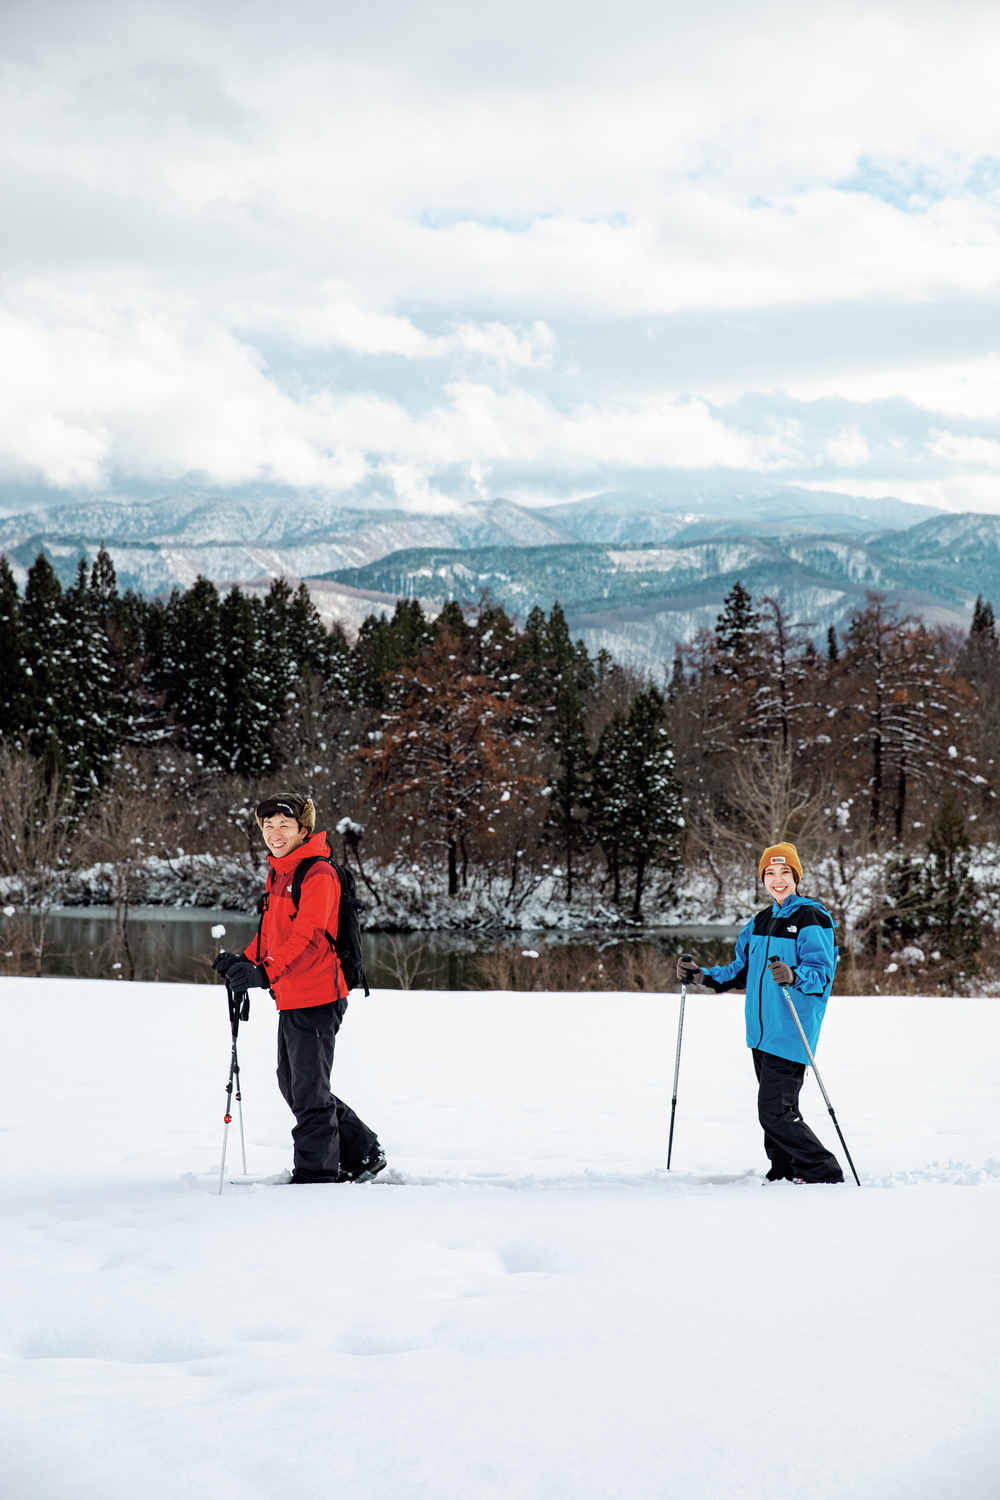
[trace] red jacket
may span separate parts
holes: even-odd
[[[244,951],[247,957],[266,966],[279,1010],[306,1008],[341,999],[348,993],[337,956],[325,934],[336,939],[341,890],[339,879],[330,866],[313,866],[303,878],[297,915],[292,900],[291,885],[296,866],[303,860],[318,855],[328,858],[331,853],[324,832],[316,832],[280,860],[270,856],[258,961],[256,936]]]

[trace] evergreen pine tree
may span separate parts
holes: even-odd
[[[680,863],[681,787],[674,774],[674,753],[664,722],[666,703],[657,689],[652,686],[636,695],[627,718],[618,712],[603,732],[596,756],[594,802],[595,828],[615,879],[615,893],[618,898],[620,867],[629,866],[636,870],[632,920],[641,921],[644,884],[649,870],[656,865],[673,873]]]
[[[285,577],[274,578],[263,602],[254,596],[247,596],[255,626],[253,657],[250,668],[254,675],[257,694],[266,711],[269,747],[271,743],[271,732],[294,702],[294,683],[303,677],[292,640],[290,613],[293,592]]]
[[[572,673],[581,692],[587,695],[597,681],[595,669],[582,639],[573,644],[561,605],[556,600],[547,620],[543,611],[537,606],[529,613],[524,630],[505,658],[504,669],[510,681],[517,682],[518,695],[527,710],[521,722],[527,732],[536,732],[541,725],[547,734],[546,720],[555,713],[561,684],[566,673]]]
[[[99,576],[97,589],[92,589],[85,560],[80,558],[75,582],[65,595],[66,638],[68,666],[57,732],[75,793],[86,800],[103,781],[120,745],[125,721],[125,706],[120,675],[116,670],[111,643],[99,610],[108,612],[117,593],[113,568]]]
[[[30,698],[31,680],[27,671],[27,636],[16,581],[6,557],[0,554],[0,661],[3,665],[0,674],[0,737],[8,737],[15,749],[23,746],[30,717]]]
[[[200,575],[189,589],[173,591],[161,615],[155,611],[150,621],[149,641],[153,665],[153,687],[164,694],[166,707],[183,726],[184,738],[198,758],[216,760],[223,733],[221,696],[219,690],[222,673],[223,653],[220,620],[220,600],[214,583]]]
[[[553,722],[549,737],[558,757],[558,771],[549,805],[548,828],[553,830],[566,861],[566,901],[572,901],[574,854],[585,849],[590,843],[587,815],[591,777],[591,756],[585,729],[585,700],[573,671],[565,671],[559,684]]]
[[[613,884],[612,900],[619,905],[621,894],[622,846],[627,827],[624,814],[627,806],[627,797],[623,797],[621,777],[627,764],[629,736],[627,716],[617,710],[606,725],[601,735],[594,758],[589,808],[593,830],[603,850]]]
[[[826,639],[827,641],[827,651],[826,653],[829,664],[834,664],[839,660],[840,652],[835,629],[833,625],[828,627]]]
[[[435,639],[435,632],[425,617],[418,599],[400,599],[397,604],[391,621],[382,616],[369,615],[362,624],[352,656],[352,663],[361,702],[368,707],[379,709],[386,706],[386,681],[403,665],[414,665]]]
[[[300,583],[294,595],[287,604],[285,629],[292,660],[293,675],[302,678],[321,677],[324,690],[351,702],[356,701],[357,687],[350,661],[350,651],[340,624],[327,631],[304,581]]]
[[[261,777],[273,768],[271,733],[286,708],[289,657],[281,633],[276,627],[276,609],[269,612],[263,604],[234,586],[220,606],[219,619],[222,658],[219,685],[219,725],[214,758],[229,770],[245,777]],[[265,629],[265,623],[271,626],[270,634]]]
[[[467,622],[460,603],[454,599],[445,602],[433,625],[433,632],[436,638],[447,633],[460,648],[466,648],[472,641],[474,634],[473,627]]]
[[[684,664],[682,654],[679,646],[675,646],[675,650],[668,689],[668,701],[673,702],[683,692],[685,685]]]
[[[27,719],[29,749],[42,764],[47,774],[66,771],[66,759],[62,750],[59,733],[60,707],[68,695],[73,674],[73,664],[67,641],[67,622],[63,589],[45,554],[41,552],[28,573],[22,612],[26,638],[25,670],[30,682]]]
[[[118,600],[117,578],[112,560],[102,542],[100,546],[91,571],[89,584],[92,608],[102,624],[114,617]]]
[[[484,597],[472,625],[473,637],[468,655],[471,669],[478,674],[490,677],[502,696],[507,696],[516,687],[518,679],[510,680],[511,661],[517,638],[513,621],[502,607]]]
[[[976,599],[970,631],[956,664],[958,671],[975,687],[981,698],[995,698],[1000,672],[1000,647],[992,605],[979,594]]]
[[[752,653],[755,635],[759,626],[759,615],[753,610],[751,596],[738,580],[725,598],[723,611],[717,618],[715,634],[716,647],[721,659],[720,668],[725,675],[738,676]]]
[[[979,638],[983,643],[987,643],[995,648],[998,644],[994,613],[991,602],[987,601],[979,593],[975,604],[973,618],[970,629],[970,636]]]
[[[327,691],[344,705],[357,705],[359,698],[359,685],[354,672],[350,648],[341,625],[336,621],[329,630],[326,648],[325,684]]]
[[[553,670],[560,674],[572,667],[578,666],[579,649],[584,643],[573,644],[563,610],[559,602],[555,600],[546,626],[547,656]],[[583,655],[589,664],[584,648]]]
[[[940,952],[950,988],[960,973],[973,974],[978,968],[977,956],[982,944],[981,921],[976,906],[976,886],[970,874],[971,850],[964,819],[953,789],[948,786],[927,842],[929,857],[924,867],[921,897],[927,913],[925,929],[929,943]]]
[[[988,767],[995,766],[1000,756],[1000,649],[992,604],[979,595],[976,601],[970,633],[956,663],[956,671],[973,687],[977,700],[971,746],[979,763],[979,770],[989,775]]]
[[[157,609],[130,588],[124,595],[115,595],[103,623],[111,644],[113,666],[119,685],[123,708],[123,733],[126,740],[138,744],[146,742],[159,729],[157,706],[147,692],[144,676],[144,667],[149,657],[150,625],[154,618],[162,615],[162,605]]]

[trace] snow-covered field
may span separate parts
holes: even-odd
[[[691,999],[687,1013],[673,1173],[664,1172],[677,997],[389,992],[354,1001],[338,1043],[335,1086],[380,1132],[399,1182],[342,1187],[242,1187],[214,1196],[229,1048],[223,991],[218,988],[0,979],[0,1287],[0,1491],[6,1500],[474,1500],[777,1500],[994,1500],[999,1492],[1000,1001],[959,999],[834,999],[818,1061],[866,1186],[767,1188],[738,997]],[[274,1085],[272,1002],[261,996],[241,1037],[249,1171],[267,1175],[289,1164],[289,1117]],[[814,1081],[803,1092],[806,1117],[837,1148]]]

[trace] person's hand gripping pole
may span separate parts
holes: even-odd
[[[690,954],[686,953],[680,955],[677,966],[677,976],[682,982],[680,1000],[674,1073],[667,1159],[667,1170],[670,1170],[671,1162],[677,1100],[685,1005],[688,984],[694,980],[696,975],[700,981],[701,973]]]
[[[789,1008],[825,1102],[856,1183],[860,1187],[860,1181],[830,1100],[815,1063],[814,1056],[806,1037],[787,985],[782,983],[781,988]],[[772,970],[772,977],[775,977],[774,970],[775,964],[784,967],[778,957],[769,960]],[[776,977],[774,982],[779,982]]]

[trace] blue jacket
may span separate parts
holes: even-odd
[[[767,959],[776,956],[792,967],[796,980],[789,990],[810,1047],[815,1053],[838,958],[833,934],[834,920],[822,904],[794,893],[780,906],[776,903],[756,915],[742,930],[736,942],[736,959],[728,965],[705,968],[705,984],[719,993],[733,988],[746,989],[746,1045],[789,1060],[809,1064],[807,1056],[782,989],[771,980]]]

